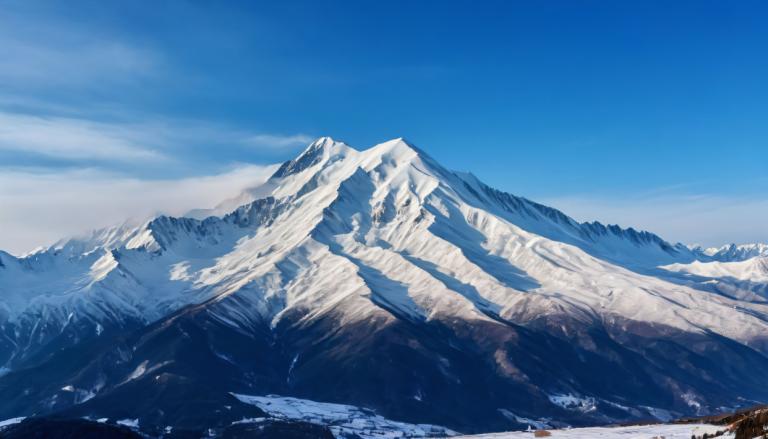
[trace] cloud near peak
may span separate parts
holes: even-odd
[[[258,134],[246,138],[244,141],[245,144],[253,146],[274,149],[286,149],[306,145],[315,139],[313,137],[305,134],[284,135],[268,134]]]
[[[39,246],[49,245],[62,238],[121,223],[130,219],[140,220],[161,213],[180,216],[193,209],[214,207],[220,202],[262,182],[275,170],[275,166],[241,165],[222,173],[174,179],[141,179],[95,169],[62,170],[0,169],[0,249],[19,255],[30,251]]]

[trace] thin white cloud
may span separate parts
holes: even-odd
[[[553,206],[580,221],[599,221],[653,232],[670,241],[709,246],[718,246],[730,243],[768,242],[768,198],[729,197],[720,195],[706,195],[667,194],[617,198],[586,196],[579,196],[544,198],[537,201]]]
[[[258,134],[244,138],[244,143],[251,146],[274,149],[287,149],[306,145],[315,139],[313,137],[305,134],[284,135],[268,134]]]
[[[85,160],[134,161],[164,158],[163,154],[142,144],[138,135],[132,134],[120,125],[101,123],[80,119],[34,116],[0,112],[0,150],[23,152],[69,160]]]
[[[213,207],[223,200],[233,197],[245,189],[260,184],[274,171],[274,166],[243,165],[220,174],[171,180],[143,180],[92,169],[55,172],[48,170],[26,170],[0,169],[0,249],[16,254],[21,254],[43,245],[48,245],[64,237],[121,223],[128,219],[142,219],[160,212],[173,215],[181,215],[193,209]]]
[[[283,151],[310,143],[314,139],[306,134],[281,135],[254,133],[205,121],[176,119],[157,117],[150,121],[122,122],[100,122],[81,117],[64,117],[21,114],[0,110],[0,151],[11,151],[69,161],[76,163],[86,161],[113,162],[145,162],[154,163],[160,160],[180,160],[184,150],[194,146],[202,148],[227,148],[238,149],[258,147],[267,152]]]
[[[114,34],[95,31],[95,27],[90,27],[59,17],[51,17],[39,13],[33,6],[28,8],[5,7],[0,12],[0,80],[6,86],[22,87],[24,92],[33,89],[54,89],[59,90],[63,87],[75,87],[80,90],[131,84],[163,72],[168,67],[163,55],[148,45],[131,43],[121,39]]]
[[[153,76],[164,67],[157,53],[112,41],[100,42],[76,42],[66,45],[49,40],[45,42],[33,41],[15,41],[1,34],[0,47],[3,55],[0,59],[0,80],[20,86],[32,86],[48,88],[65,86],[94,87],[105,85],[105,80],[111,84],[131,82]]]

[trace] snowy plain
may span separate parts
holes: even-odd
[[[412,424],[394,421],[385,418],[370,410],[349,405],[319,402],[303,399],[273,395],[257,396],[234,394],[237,399],[243,402],[257,406],[274,418],[307,422],[315,424],[328,426],[336,438],[357,437],[364,439],[389,438],[424,438],[442,436],[455,436],[457,433],[443,427],[426,424]],[[236,423],[260,423],[263,419],[243,419]]]
[[[694,435],[698,437],[706,433],[710,435],[726,428],[723,426],[704,424],[661,424],[659,425],[652,425],[617,427],[578,428],[559,430],[546,430],[551,434],[550,438],[555,439],[689,439]],[[534,431],[526,431],[522,432],[511,432],[464,436],[456,436],[455,439],[521,439],[534,438]],[[732,439],[736,437],[731,433],[727,433],[718,437],[724,439]]]

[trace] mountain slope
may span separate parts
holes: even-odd
[[[60,411],[78,416],[139,418],[145,424],[201,428],[235,420],[247,409],[232,400],[231,392],[250,395],[276,394],[369,407],[394,420],[445,425],[461,432],[503,430],[526,424],[521,419],[545,419],[550,423],[585,424],[706,412],[768,397],[762,384],[768,377],[768,306],[765,302],[766,281],[756,268],[689,269],[702,264],[760,264],[759,257],[724,263],[712,253],[668,243],[654,234],[595,223],[578,223],[557,210],[488,187],[472,175],[448,171],[419,149],[398,138],[361,152],[331,138],[320,138],[261,185],[236,198],[245,204],[225,214],[202,219],[159,217],[138,226],[126,225],[65,242],[23,258],[0,254],[0,289],[2,293],[0,359],[7,373],[0,379],[1,417]],[[739,279],[738,291],[712,288],[712,280],[729,284]],[[201,401],[175,410],[181,400]]]

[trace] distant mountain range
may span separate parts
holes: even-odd
[[[200,210],[180,218],[160,216],[143,223],[100,230],[18,258],[0,251],[0,419],[39,415],[100,420],[159,436],[174,431],[221,433],[234,425],[289,420],[325,425],[338,437],[400,431],[415,437],[504,430],[533,426],[591,425],[652,418],[663,420],[685,415],[700,415],[768,400],[768,244],[755,244],[708,249],[669,243],[653,233],[597,223],[579,223],[558,210],[489,187],[470,174],[450,171],[401,138],[359,151],[330,138],[320,138],[266,181],[212,210]]]

